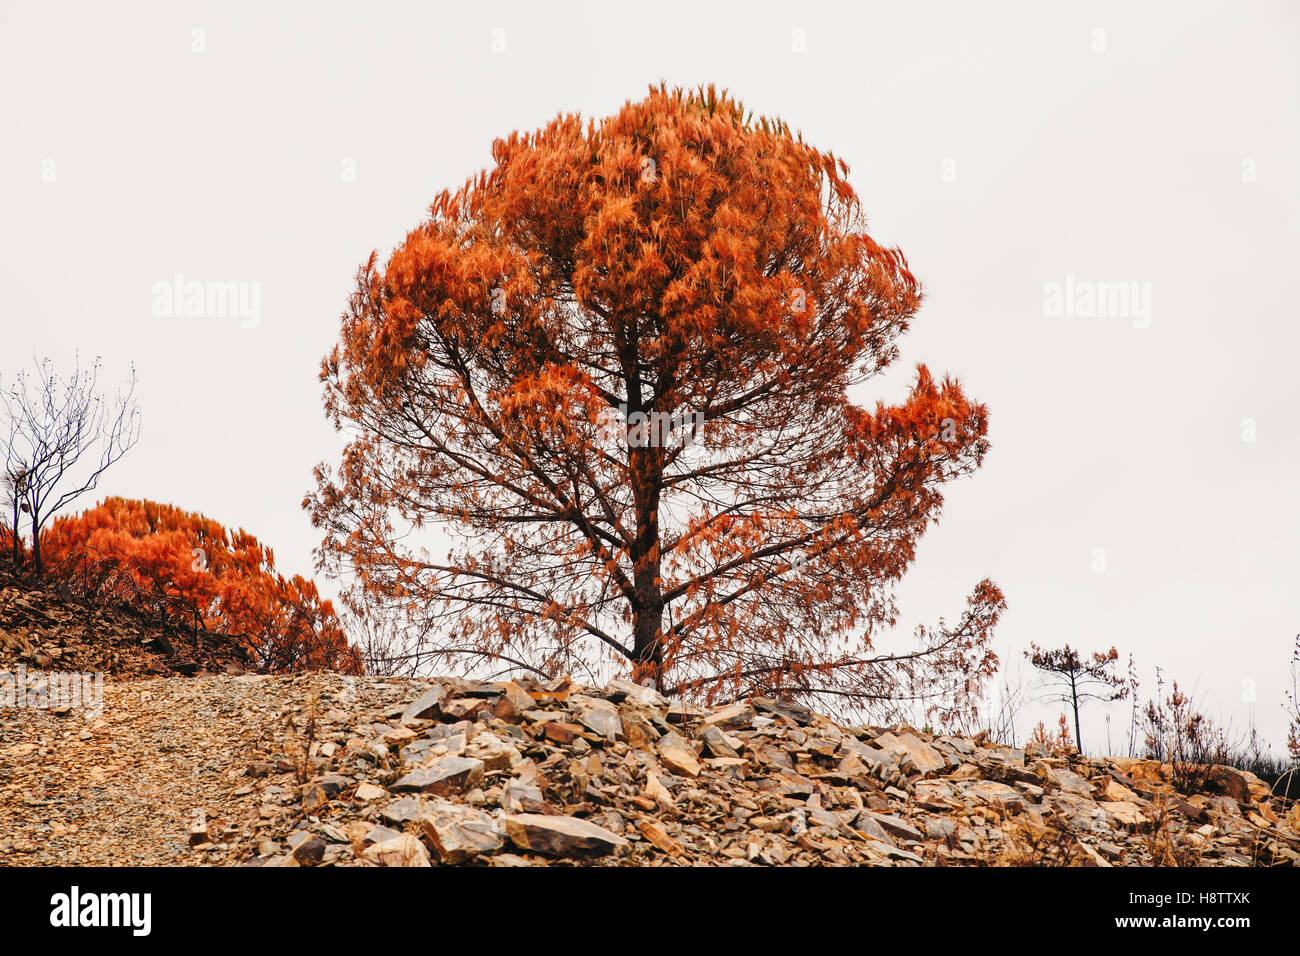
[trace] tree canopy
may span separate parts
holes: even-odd
[[[889,366],[922,298],[903,253],[873,240],[843,160],[811,146],[781,121],[755,117],[724,91],[657,88],[599,122],[563,114],[535,133],[513,133],[492,144],[493,167],[435,198],[428,214],[381,266],[375,254],[360,268],[337,345],[321,364],[326,414],[349,439],[338,466],[321,465],[305,505],[323,534],[320,565],[353,575],[350,604],[396,610],[450,662],[550,674],[612,667],[671,692],[711,702],[756,694],[850,705],[922,697],[949,716],[968,705],[996,662],[988,641],[1005,601],[992,581],[979,581],[955,625],[919,629],[915,649],[885,654],[874,649],[881,633],[899,621],[893,587],[912,562],[921,533],[940,515],[942,486],[977,469],[987,451],[987,412],[955,382],[918,365],[910,392],[897,404],[857,405],[848,392]],[[451,546],[434,546],[426,530],[444,529]]]

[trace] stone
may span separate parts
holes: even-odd
[[[624,719],[623,723],[624,729],[624,737],[629,746],[638,749],[647,749],[660,739],[661,734],[650,722],[640,719],[630,720]]]
[[[379,865],[390,867],[430,867],[431,863],[429,854],[421,841],[415,837],[408,834],[401,835],[375,843],[363,850],[363,857],[366,861]]]
[[[893,839],[871,811],[864,811],[858,814],[853,824],[854,829],[872,839],[889,846],[893,846]]]
[[[709,712],[684,701],[677,700],[671,703],[666,712],[665,718],[668,723],[677,724],[700,721],[707,717]]]
[[[781,717],[799,726],[805,726],[811,723],[814,716],[813,712],[802,706],[790,703],[779,702],[769,698],[755,697],[750,702],[756,711]]]
[[[1149,802],[1125,786],[1113,779],[1108,779],[1101,785],[1099,795],[1101,799],[1113,802],[1126,802],[1138,805],[1145,805]]]
[[[775,780],[777,792],[788,797],[806,798],[812,795],[817,789],[816,783],[810,779],[798,774],[786,772],[777,773]]]
[[[534,703],[532,697],[519,685],[512,681],[506,681],[501,687],[501,693],[493,705],[493,714],[499,718],[507,720],[517,718],[526,711],[532,709]]]
[[[504,839],[494,820],[486,813],[467,807],[445,802],[425,808],[421,815],[422,830],[439,861],[444,864],[461,864],[478,857],[494,853],[504,845]]]
[[[544,684],[534,682],[529,686],[528,691],[535,701],[553,701],[557,703],[565,703],[574,686],[570,677],[566,675]]]
[[[719,757],[704,759],[704,765],[717,772],[735,780],[744,780],[748,777],[749,760],[739,757]]]
[[[520,763],[523,759],[518,749],[512,744],[492,733],[485,732],[477,734],[465,747],[464,756],[481,761],[485,770],[508,770]]]
[[[1239,817],[1241,813],[1238,801],[1228,797],[1217,796],[1208,800],[1207,804],[1207,808],[1218,813],[1223,816],[1230,817]]]
[[[857,757],[876,771],[897,768],[899,764],[899,753],[866,744],[852,737],[845,736],[840,742],[840,751]]]
[[[954,785],[946,780],[920,780],[914,786],[914,798],[919,807],[937,812],[943,812],[951,809],[958,804],[960,799]]]
[[[895,860],[899,860],[916,865],[924,864],[924,860],[921,856],[895,846],[885,846],[884,853],[887,859]]]
[[[544,726],[544,734],[547,739],[562,745],[570,743],[584,731],[580,725],[558,720],[547,720]]]
[[[186,862],[267,866],[410,865],[546,866],[562,861],[651,866],[822,865],[1156,865],[1173,861],[1220,865],[1300,863],[1300,813],[1247,773],[1226,770],[1201,793],[1175,793],[1167,765],[1146,761],[1038,753],[957,736],[939,737],[907,726],[849,727],[784,701],[740,701],[711,708],[667,700],[652,689],[613,681],[600,690],[565,679],[549,682],[355,677],[344,687],[336,674],[249,676],[178,695],[170,681],[118,684],[116,699],[153,701],[147,709],[58,730],[53,717],[16,714],[17,730],[0,747],[5,779],[0,782],[0,852],[8,859],[50,861],[49,847],[78,849],[75,805],[47,790],[45,772],[63,752],[89,742],[96,762],[76,778],[94,789],[142,772],[153,789],[160,784],[125,746],[136,737],[183,742],[185,729],[231,713],[249,733],[238,748],[214,739],[199,769],[226,785],[196,787],[207,815],[234,822],[194,831]],[[305,716],[304,691],[318,700],[312,744],[289,736],[273,720]],[[157,840],[173,856],[183,850],[176,839]],[[0,610],[9,592],[0,580]],[[252,778],[236,775],[260,763]],[[414,696],[429,695],[412,713]]]
[[[995,806],[1010,807],[1021,807],[1025,805],[1025,797],[1015,789],[1001,782],[985,780],[981,780],[970,784],[963,785],[966,794],[981,803]]]
[[[608,682],[605,687],[606,696],[613,703],[621,703],[626,700],[645,707],[654,708],[665,708],[668,704],[668,700],[651,687],[646,687],[624,679],[615,679]]]
[[[403,725],[412,720],[437,719],[440,714],[440,706],[446,698],[446,689],[441,686],[434,686],[417,697],[402,713],[400,721]]]
[[[503,788],[498,802],[502,808],[510,811],[531,810],[543,803],[543,795],[540,788],[533,784],[517,779],[513,779],[506,782]]]
[[[583,703],[578,712],[579,723],[599,736],[611,741],[615,740],[623,735],[623,726],[617,708],[608,701],[590,698],[583,698]]]
[[[755,707],[744,701],[725,706],[713,711],[703,718],[703,723],[723,729],[733,730],[751,727],[756,714]]]
[[[387,791],[383,788],[367,782],[359,785],[354,794],[354,799],[363,802],[368,802],[380,799],[387,795]]]
[[[697,737],[701,740],[704,749],[711,757],[725,757],[734,758],[739,757],[739,748],[744,745],[738,739],[730,737],[715,725],[707,724],[698,732]]]
[[[944,769],[949,764],[938,751],[911,733],[884,733],[875,738],[877,746],[884,750],[891,751],[899,755],[903,762],[903,769],[926,775],[932,774]]]
[[[318,784],[313,783],[305,785],[302,789],[301,804],[302,811],[306,813],[312,813],[329,804],[331,796],[323,787]]]
[[[398,727],[387,731],[382,735],[385,742],[391,747],[399,747],[416,739],[418,735],[408,727]]]
[[[638,831],[642,837],[662,851],[668,856],[674,858],[683,854],[683,847],[671,837],[667,833],[659,824],[652,820],[647,819],[638,823]]]
[[[323,860],[326,847],[325,841],[319,837],[309,832],[300,830],[291,835],[288,842],[293,859],[303,866],[316,866]]]
[[[1091,797],[1095,791],[1093,785],[1077,774],[1067,769],[1061,769],[1049,768],[1044,778],[1049,785],[1065,792],[1085,797]]]
[[[1241,803],[1249,803],[1252,799],[1251,795],[1250,778],[1258,779],[1252,774],[1248,774],[1235,768],[1218,765],[1211,770],[1211,783],[1233,799]]]
[[[402,836],[403,832],[383,825],[373,826],[366,826],[363,822],[360,835],[360,842],[363,847],[373,844],[382,843]]]
[[[987,779],[1014,784],[1027,784],[1036,786],[1042,782],[1039,774],[1023,764],[1023,752],[1015,751],[1009,757],[1000,753],[986,757],[977,763],[979,773]],[[1019,760],[1015,759],[1019,755]]]
[[[898,816],[876,813],[866,811],[858,817],[861,824],[862,817],[869,814],[884,831],[894,837],[913,842],[921,842],[924,838],[924,834]]]
[[[1113,865],[1094,848],[1080,840],[1075,842],[1083,856],[1085,866],[1109,868]]]
[[[1118,756],[1110,759],[1110,763],[1126,775],[1136,781],[1162,782],[1166,780],[1166,765],[1162,765],[1160,761],[1150,759]]]
[[[475,721],[480,713],[488,708],[488,701],[480,697],[460,697],[448,701],[441,706],[441,711],[444,718],[449,718],[455,721]]]
[[[1111,819],[1102,808],[1092,801],[1074,794],[1062,791],[1045,798],[1044,803],[1057,812],[1066,822],[1070,829],[1087,833],[1108,833],[1111,829]]]
[[[652,801],[650,806],[645,809],[656,807],[662,810],[671,810],[675,805],[675,799],[669,790],[664,786],[659,778],[653,771],[648,771],[646,777],[646,796]]]
[[[946,843],[955,838],[958,827],[956,821],[946,817],[933,816],[926,819],[924,823],[926,838]]]
[[[395,792],[419,791],[444,796],[454,793],[462,793],[478,785],[482,778],[484,763],[478,759],[456,756],[449,756],[435,760],[428,766],[415,769],[394,783],[391,788]]]
[[[663,766],[675,774],[693,778],[699,776],[701,768],[695,754],[686,747],[666,746],[661,743],[659,747],[659,756]]]
[[[420,804],[415,797],[404,797],[390,803],[380,811],[380,817],[390,823],[399,826],[418,820]]]
[[[1098,806],[1104,810],[1112,819],[1126,826],[1139,827],[1147,825],[1149,821],[1142,813],[1140,807],[1132,802],[1107,800],[1098,802]]]
[[[589,821],[564,815],[517,814],[505,816],[502,822],[505,833],[512,843],[521,850],[536,852],[555,857],[582,857],[606,855],[629,844],[624,838]]]
[[[208,824],[205,814],[190,827],[188,844],[193,847],[212,842],[209,835]]]

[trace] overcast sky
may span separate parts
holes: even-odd
[[[489,164],[492,139],[572,110],[600,118],[657,83],[725,85],[757,113],[778,116],[848,161],[875,239],[903,248],[928,295],[895,369],[863,398],[901,398],[916,362],[957,376],[990,410],[992,451],[980,473],[950,491],[942,523],[927,535],[901,594],[907,625],[956,616],[975,581],[992,576],[1010,603],[996,643],[1013,660],[1033,641],[1134,653],[1149,691],[1155,665],[1200,692],[1209,711],[1242,729],[1251,717],[1277,746],[1285,736],[1281,705],[1292,642],[1300,626],[1300,450],[1297,313],[1300,7],[1292,2],[1155,3],[600,3],[0,3],[0,278],[0,375],[6,385],[35,348],[60,363],[102,355],[104,382],[122,381],[134,362],[144,423],[140,445],[104,478],[99,492],[172,502],[250,531],[274,547],[282,572],[309,572],[317,536],[300,506],[316,461],[335,458],[339,444],[321,413],[318,363],[333,342],[354,271],[373,248],[385,255],[424,215],[431,198]],[[246,315],[193,320],[158,298],[180,276],[186,281],[246,283]],[[1102,708],[1092,708],[1084,743],[1103,750]]]

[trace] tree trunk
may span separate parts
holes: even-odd
[[[1080,755],[1082,756],[1083,752],[1081,741],[1079,714],[1078,697],[1075,675],[1072,672],[1070,676],[1071,684],[1071,699],[1073,707],[1075,729],[1076,733],[1076,743]]]
[[[14,495],[12,511],[12,552],[13,566],[16,571],[21,567],[23,556],[19,525],[20,510],[18,497]]]
[[[636,519],[636,534],[630,554],[633,564],[633,680],[649,683],[657,690],[663,690],[664,670],[662,621],[665,607],[661,588],[658,513],[665,451],[648,431],[638,442],[628,441],[628,462]],[[627,365],[632,371],[628,379],[628,410],[645,414],[634,355]]]
[[[644,509],[638,501],[638,534],[632,554],[634,564],[633,581],[634,596],[633,617],[633,679],[639,682],[649,681],[656,690],[662,691],[664,685],[663,630],[662,626],[665,606],[661,589],[657,511],[657,481],[652,503]]]
[[[649,681],[656,690],[663,690],[662,606],[660,601],[657,614],[654,607],[638,608],[634,615],[633,672],[633,679],[641,683]]]
[[[37,579],[42,578],[43,566],[40,545],[40,518],[38,510],[34,505],[31,510],[31,521],[32,545],[31,550],[33,571]]]

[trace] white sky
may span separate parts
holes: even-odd
[[[899,398],[916,362],[956,374],[990,409],[993,450],[981,472],[950,493],[943,523],[928,534],[901,596],[909,624],[958,614],[970,586],[988,574],[1010,602],[997,643],[1008,659],[1033,642],[1134,651],[1149,690],[1155,664],[1202,694],[1208,710],[1242,728],[1251,716],[1276,745],[1285,737],[1281,702],[1292,641],[1300,626],[1300,492],[1293,277],[1300,254],[1298,63],[1300,8],[1293,3],[695,3],[274,3],[0,3],[0,282],[0,374],[6,383],[35,347],[67,368],[74,349],[104,358],[104,380],[118,382],[135,362],[145,427],[141,444],[106,476],[99,493],[166,500],[249,530],[274,547],[283,572],[309,572],[316,535],[299,506],[316,461],[335,458],[337,443],[321,412],[317,365],[333,341],[354,270],[374,247],[384,254],[420,221],[433,194],[486,166],[493,138],[571,110],[602,117],[655,82],[726,85],[757,113],[777,115],[847,160],[877,240],[902,246],[928,295],[897,369],[872,393]],[[260,324],[154,318],[152,287],[174,277],[260,283]],[[1044,285],[1066,278],[1150,283],[1151,321],[1044,318]],[[1093,708],[1084,744],[1102,746],[1101,708]],[[1255,442],[1243,441],[1243,419],[1254,419]],[[1096,548],[1105,549],[1106,571],[1092,570]]]

